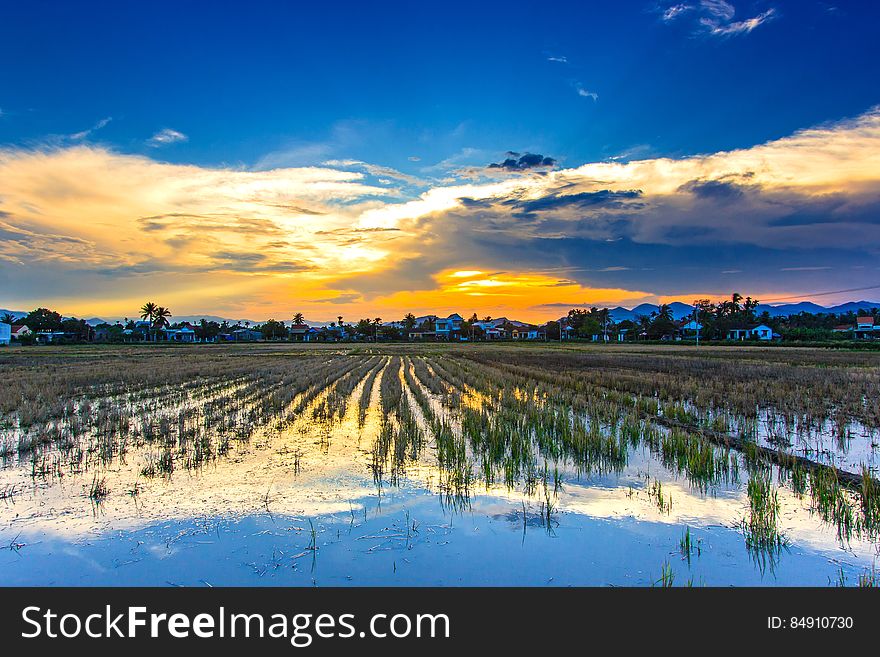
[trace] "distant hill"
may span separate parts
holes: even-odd
[[[778,305],[758,304],[755,310],[756,314],[762,314],[765,310],[772,316],[782,316],[795,315],[804,312],[816,314],[830,312],[826,308],[815,303],[811,302],[798,302],[800,303]]]
[[[863,301],[853,302],[848,302],[827,308],[826,312],[840,313],[853,312],[857,312],[860,310],[869,310],[873,308],[880,308],[880,302]]]
[[[644,303],[630,309],[619,307],[610,310],[610,315],[614,321],[634,320],[641,315],[648,316],[659,311],[659,305]],[[693,313],[693,306],[680,302],[674,302],[669,304],[672,311],[673,318],[677,320],[689,316]]]
[[[0,316],[4,315],[7,313],[11,314],[17,318],[25,317],[29,313],[22,311],[18,311],[0,308]]]
[[[785,316],[794,315],[804,312],[816,314],[821,313],[832,313],[836,314],[840,313],[855,312],[862,310],[868,311],[872,308],[880,308],[880,302],[864,301],[860,301],[848,302],[834,306],[825,307],[812,302],[801,302],[793,304],[770,305],[766,304],[758,304],[756,311],[759,314],[767,310],[771,316]]]
[[[863,301],[848,302],[827,307],[807,301],[790,304],[771,305],[767,304],[759,304],[756,309],[756,313],[760,314],[766,310],[772,317],[795,315],[804,312],[816,314],[821,313],[838,313],[856,312],[873,308],[880,308],[880,301]],[[629,309],[620,306],[610,310],[610,315],[615,321],[634,320],[641,315],[649,316],[654,312],[658,311],[659,305],[645,303]],[[679,319],[689,316],[693,313],[693,307],[681,302],[674,302],[670,304],[675,319]]]

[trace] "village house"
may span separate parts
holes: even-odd
[[[133,323],[133,328],[127,328],[123,330],[123,335],[127,341],[138,340],[147,340],[151,339],[150,333],[152,326],[150,321],[140,320]]]
[[[499,318],[491,320],[474,322],[474,326],[482,330],[486,339],[491,340],[498,340],[508,338],[508,332],[504,325],[508,322],[507,318]]]
[[[858,316],[855,324],[841,324],[833,327],[832,332],[837,333],[848,333],[853,339],[873,339],[880,336],[880,326],[872,316]]]
[[[292,341],[308,342],[316,340],[318,338],[319,332],[317,329],[313,328],[308,325],[303,323],[304,324],[292,324],[289,329],[289,336]]]
[[[11,324],[11,338],[17,340],[27,336],[31,334],[32,332],[29,327],[25,324]]]
[[[454,313],[445,318],[441,318],[435,315],[428,315],[415,318],[415,326],[407,331],[408,340],[453,340],[462,338],[461,332],[464,319],[458,313]],[[403,322],[393,322],[392,327],[405,329]]]
[[[865,339],[872,339],[877,333],[879,328],[875,323],[874,316],[858,316],[853,330],[854,338]]]
[[[195,331],[190,325],[184,325],[178,328],[168,328],[163,331],[166,340],[174,342],[195,342]]]
[[[432,340],[436,340],[438,336],[437,332],[428,328],[414,328],[408,332],[408,336],[409,340],[423,340],[427,339]]]
[[[727,340],[759,340],[770,341],[777,335],[773,333],[772,328],[764,324],[753,324],[731,327],[727,332]]]
[[[62,331],[39,331],[33,334],[37,342],[41,344],[48,344],[60,342],[67,339],[71,340],[76,338],[75,334]]]
[[[125,333],[124,332],[121,324],[117,322],[115,325],[102,325],[95,327],[95,331],[94,338],[96,342],[106,342],[110,340],[114,330],[118,331],[120,335]]]
[[[438,337],[449,340],[460,336],[463,319],[459,314],[453,313],[444,319],[440,318],[434,319],[434,331]]]
[[[703,325],[699,322],[693,319],[689,321],[679,323],[679,331],[683,337],[694,337],[699,334],[703,329]]]
[[[231,335],[225,334],[231,338],[231,341],[242,342],[251,342],[261,340],[263,336],[262,332],[258,330],[247,328],[242,328],[232,331]]]
[[[546,332],[538,327],[534,326],[527,327],[516,327],[511,332],[511,336],[513,340],[542,340],[546,339]]]
[[[504,339],[507,335],[507,331],[502,327],[495,327],[489,326],[485,328],[481,327],[483,331],[485,338],[489,340],[499,340]]]

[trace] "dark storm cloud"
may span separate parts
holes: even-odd
[[[572,209],[601,206],[607,208],[635,207],[629,201],[639,198],[642,194],[640,190],[613,191],[605,190],[591,192],[583,192],[563,195],[551,194],[538,199],[523,201],[511,201],[512,205],[525,212],[547,211],[562,208],[568,208]]]
[[[499,163],[492,163],[488,165],[488,169],[501,169],[512,172],[551,168],[557,164],[557,161],[553,158],[539,154],[528,153],[520,154],[515,152],[509,151],[506,159]]]
[[[734,200],[743,196],[744,192],[744,187],[736,183],[719,180],[710,180],[706,181],[698,180],[694,180],[679,186],[679,191],[690,193],[701,199],[719,200],[723,201],[728,200]]]

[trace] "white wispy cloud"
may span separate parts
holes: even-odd
[[[401,181],[411,185],[422,186],[428,184],[425,180],[387,166],[377,165],[354,159],[333,159],[323,162],[323,166],[335,167],[356,168],[361,169],[378,178],[388,178]]]
[[[558,63],[568,63],[568,60],[566,56],[558,55],[547,55],[547,61]]]
[[[757,16],[740,21],[728,22],[720,22],[710,18],[705,18],[701,19],[701,24],[707,28],[710,34],[717,36],[730,36],[749,33],[761,25],[772,19],[776,14],[776,10],[771,8]]]
[[[701,0],[697,3],[680,3],[669,5],[664,9],[660,9],[662,22],[670,23],[687,15],[691,16],[695,32],[718,37],[726,37],[747,34],[776,17],[778,13],[773,7],[755,16],[739,20],[735,20],[737,9],[732,3],[725,0]]]
[[[731,3],[724,0],[701,0],[700,5],[702,9],[720,21],[731,21],[735,15],[736,9]]]
[[[69,138],[73,140],[81,140],[87,138],[94,132],[103,128],[112,121],[112,117],[105,117],[94,124],[91,128],[69,135]]]
[[[662,11],[662,20],[666,22],[674,20],[694,8],[690,5],[686,4],[679,4],[673,5]]]
[[[573,86],[580,97],[590,98],[594,101],[597,101],[598,97],[598,93],[587,89],[579,83],[578,83]]]
[[[188,136],[181,132],[168,128],[164,128],[152,136],[148,141],[151,146],[156,147],[180,142],[184,142],[188,140]]]

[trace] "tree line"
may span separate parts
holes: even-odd
[[[820,341],[848,338],[846,333],[833,330],[838,326],[855,324],[857,316],[872,316],[880,325],[880,308],[867,308],[845,313],[803,313],[787,316],[771,316],[767,311],[756,313],[759,300],[733,292],[730,298],[716,303],[706,299],[695,300],[693,314],[677,322],[669,304],[661,304],[656,312],[630,319],[615,322],[608,308],[572,308],[564,318],[543,324],[547,340],[558,340],[562,331],[566,338],[592,339],[598,335],[614,341],[624,331],[628,339],[660,340],[680,332],[682,323],[694,319],[700,326],[700,338],[708,340],[723,340],[730,329],[764,323],[787,340]],[[19,319],[7,312],[0,320],[10,324],[25,324],[33,333],[62,332],[68,341],[92,341],[98,331],[103,341],[120,342],[126,339],[126,328],[129,333],[140,330],[145,340],[158,341],[161,330],[186,326],[184,322],[172,323],[173,314],[169,308],[148,301],[140,308],[139,318],[148,325],[139,327],[135,320],[127,318],[114,324],[105,323],[92,327],[84,319],[64,318],[59,312],[39,307]],[[413,313],[407,313],[402,320],[385,325],[381,317],[363,318],[348,324],[342,315],[328,325],[315,328],[319,339],[406,340],[413,329],[434,330],[436,317],[430,316],[420,322]],[[304,326],[304,314],[296,311],[289,323],[273,319],[261,323],[202,320],[190,325],[199,341],[212,341],[223,335],[246,329],[267,340],[286,340],[292,337],[291,329]],[[480,319],[475,313],[461,323],[460,335],[473,339],[483,339],[484,331],[477,323],[492,321],[491,315]],[[516,326],[507,322],[498,325],[510,333]],[[21,341],[34,341],[32,336]]]

